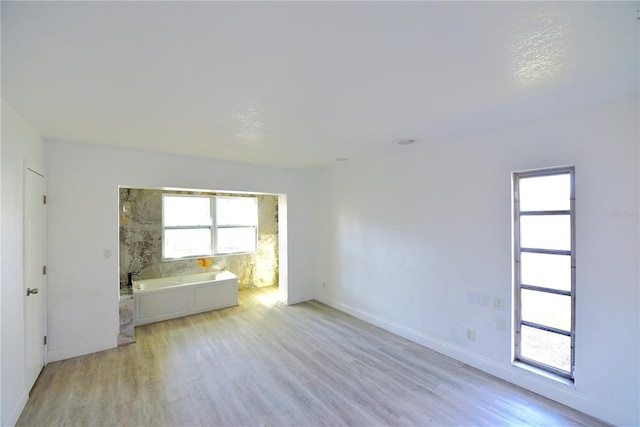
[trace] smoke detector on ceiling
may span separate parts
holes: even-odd
[[[409,138],[400,138],[392,141],[392,144],[404,146],[411,145],[415,143],[416,141],[415,139]]]

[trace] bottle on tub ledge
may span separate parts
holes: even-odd
[[[139,276],[139,273],[137,272],[129,272],[128,275],[128,279],[127,286],[132,287],[133,287],[133,277],[135,277]]]
[[[198,258],[198,264],[199,270],[201,273],[210,272],[216,270],[215,265],[215,259],[212,257],[208,258]]]

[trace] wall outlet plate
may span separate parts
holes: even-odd
[[[470,328],[467,328],[466,331],[466,336],[467,340],[471,341],[475,341],[475,330]]]

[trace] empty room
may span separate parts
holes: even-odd
[[[636,2],[443,2],[1,1],[0,270],[0,426],[228,426],[279,425],[311,426],[640,425],[640,4]]]

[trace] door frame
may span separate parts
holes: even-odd
[[[27,177],[29,173],[34,173],[42,177],[42,183],[43,197],[46,193],[47,183],[45,174],[43,170],[30,164],[27,160],[23,160],[23,182],[22,197],[23,201],[22,224],[22,241],[23,245],[22,252],[23,263],[22,270],[23,277],[22,284],[22,291],[24,291],[27,278],[27,270],[28,266],[27,253],[27,238],[26,229],[28,212],[27,209],[28,202],[27,197]],[[28,355],[27,328],[27,296],[22,292],[23,304],[23,315],[24,353],[25,357],[24,374],[25,386],[33,387],[27,383],[28,375],[28,366],[27,359]],[[47,316],[47,293],[47,276],[43,273],[41,283],[42,310],[43,330],[44,336],[47,336],[47,329],[48,325]],[[41,238],[42,252],[42,260],[43,266],[47,266],[47,250],[46,231],[47,217],[46,204],[42,203],[42,234]],[[43,353],[43,369],[47,364],[47,358],[48,342],[44,344]]]

